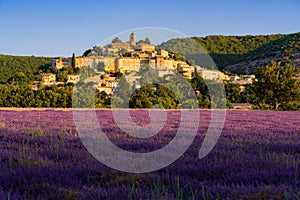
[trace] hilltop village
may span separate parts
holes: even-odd
[[[217,70],[210,70],[196,65],[192,65],[181,56],[156,47],[157,46],[151,44],[148,38],[144,41],[136,42],[136,35],[132,32],[127,42],[123,42],[118,38],[114,39],[111,44],[108,44],[102,47],[96,46],[85,52],[83,56],[77,57],[64,57],[54,58],[51,62],[52,67],[58,70],[74,67],[78,68],[87,67],[94,69],[98,76],[93,78],[87,79],[98,83],[96,87],[100,92],[104,91],[108,94],[112,94],[113,90],[118,84],[119,78],[112,75],[116,73],[127,74],[126,78],[129,83],[135,83],[137,89],[140,87],[139,82],[140,76],[136,75],[144,66],[148,66],[154,70],[157,76],[164,78],[173,74],[176,69],[179,72],[187,79],[191,79],[196,76],[202,76],[205,80],[228,81],[242,85],[251,84],[253,79],[255,78],[254,75],[246,75],[241,77],[237,76],[229,76]],[[52,73],[42,73],[42,85],[52,85],[62,83],[56,81],[56,75]],[[81,80],[79,75],[75,74],[68,74],[67,79],[67,83],[76,83]],[[243,86],[241,86],[241,90],[243,90]]]
[[[112,95],[121,91],[122,96],[117,99],[123,107],[128,99],[130,108],[150,108],[154,105],[161,105],[165,108],[173,109],[181,107],[181,99],[175,96],[173,92],[162,84],[151,84],[151,80],[168,84],[168,80],[178,82],[178,73],[185,77],[197,96],[199,103],[199,108],[209,108],[226,103],[227,108],[251,109],[300,110],[299,97],[299,69],[293,61],[297,62],[297,57],[293,60],[288,59],[298,55],[294,53],[287,57],[286,51],[296,48],[296,44],[285,47],[282,40],[277,41],[284,57],[284,61],[274,57],[268,57],[266,65],[255,65],[255,76],[251,75],[252,71],[237,74],[233,71],[228,71],[223,67],[235,59],[237,63],[243,60],[253,60],[263,58],[270,55],[261,55],[261,50],[253,54],[236,56],[231,57],[227,52],[217,51],[211,47],[233,51],[230,47],[239,37],[228,37],[232,39],[226,42],[223,37],[209,37],[205,39],[198,38],[197,42],[207,49],[219,68],[226,71],[221,72],[212,68],[204,58],[200,51],[196,51],[196,46],[189,43],[189,38],[181,39],[172,39],[157,46],[153,45],[147,36],[143,41],[140,37],[138,42],[134,33],[129,33],[128,41],[122,37],[123,41],[116,37],[105,45],[95,46],[87,50],[80,56],[74,54],[70,57],[58,57],[54,58],[46,57],[0,55],[0,88],[1,94],[0,107],[72,107],[74,103],[82,108],[90,106],[92,99],[86,99],[80,98],[73,102],[73,95],[75,91],[89,98],[95,93],[95,108],[111,108],[111,101],[116,99]],[[234,43],[234,47],[250,51],[247,45],[250,44],[257,48],[281,36],[249,36],[241,37],[245,42]],[[207,85],[219,86],[223,82],[227,97],[217,101],[212,101]],[[294,34],[286,36],[290,42],[297,41],[299,34]],[[267,54],[270,48],[275,48],[273,43],[262,49]],[[130,94],[135,91],[129,99],[125,94]],[[125,86],[120,90],[118,89],[120,85]],[[203,66],[198,65],[203,62]],[[228,56],[221,59],[224,55]]]

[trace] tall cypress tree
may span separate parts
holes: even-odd
[[[72,58],[72,64],[71,62],[73,70],[76,68],[76,60],[75,53],[73,53]]]

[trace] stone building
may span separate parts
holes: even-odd
[[[204,68],[197,66],[196,67],[196,73],[197,75],[202,77],[205,80],[221,80],[220,76],[220,72],[217,70],[212,70]]]
[[[231,78],[227,75],[221,72],[219,72],[219,76],[221,80],[225,81],[229,81],[230,79]]]
[[[104,71],[109,72],[114,72],[112,73],[116,72],[115,63],[115,59],[117,58],[113,57],[103,57],[97,62],[99,67],[100,62],[101,63],[105,64],[104,65]]]
[[[111,46],[111,48],[120,50],[123,49],[130,50],[131,48],[129,43],[112,43]]]
[[[80,78],[79,75],[75,74],[73,75],[68,75],[68,78],[67,83],[72,83],[77,84],[75,83],[79,82],[80,79],[78,78]]]
[[[42,75],[41,73],[42,80],[42,84],[45,85],[54,85],[56,82],[56,75],[51,73],[43,73]]]
[[[168,51],[161,49],[159,49],[157,53],[159,53],[157,54],[163,57],[168,58],[169,56],[169,55]]]
[[[117,86],[119,82],[119,80],[115,77],[107,77],[106,79],[100,80],[98,81],[98,85],[96,86],[97,90],[101,91],[99,92],[105,91],[108,95],[112,94],[114,90]]]
[[[155,46],[151,44],[144,43],[140,43],[136,46],[136,50],[138,50],[144,52],[154,52],[155,50]]]
[[[176,67],[173,59],[169,59],[165,57],[159,56],[158,57],[157,55],[156,60],[157,69],[160,70],[176,69]]]
[[[242,85],[251,84],[252,84],[255,78],[255,75],[242,75],[241,77],[237,76],[230,76],[230,81],[233,83]]]
[[[233,109],[237,109],[250,110],[252,109],[252,104],[248,103],[233,103],[232,105]]]
[[[140,71],[141,62],[139,58],[135,57],[118,57],[120,58],[116,58],[115,61],[116,71],[120,71],[118,72],[124,73],[128,71]]]
[[[179,63],[178,62],[177,67],[178,72],[182,73],[183,76],[188,79],[192,79],[192,78],[194,74],[194,69],[191,65],[190,67],[187,63]]]
[[[94,59],[90,57],[76,57],[75,62],[76,60],[75,64],[76,62],[75,66],[79,68],[85,66],[93,66],[94,62]]]
[[[71,58],[67,58],[59,57],[60,58],[55,58],[51,60],[51,66],[58,69],[62,69],[64,67],[71,67],[71,61],[72,63],[71,59],[72,60]]]

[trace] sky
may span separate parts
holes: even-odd
[[[0,0],[0,54],[47,56],[71,56],[73,52],[77,55],[81,55],[86,50],[95,45],[99,45],[122,32],[127,34],[136,29],[140,30],[144,27],[159,27],[158,31],[167,30],[167,32],[187,36],[228,35],[250,35],[300,32],[300,0],[275,0],[271,1],[257,0],[246,1],[242,0],[193,0],[177,1],[165,0],[139,1],[133,0],[129,1],[113,0],[50,0]],[[167,40],[165,37],[152,39],[157,43]],[[137,39],[144,39],[144,35],[137,35]],[[169,34],[170,38],[174,36]]]

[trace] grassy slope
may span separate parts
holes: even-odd
[[[257,66],[264,65],[271,60],[276,60],[281,61],[288,58],[294,61],[296,65],[300,66],[300,33],[296,33],[294,34],[286,34],[264,35],[250,36],[252,35],[242,36],[224,36],[220,35],[203,37],[193,37],[193,42],[190,38],[176,39],[172,39],[159,45],[160,48],[166,49],[179,54],[185,55],[187,59],[193,60],[200,65],[205,65],[206,62],[203,63],[203,51],[198,45],[200,44],[210,55],[219,69],[223,69],[240,73],[253,72]]]

